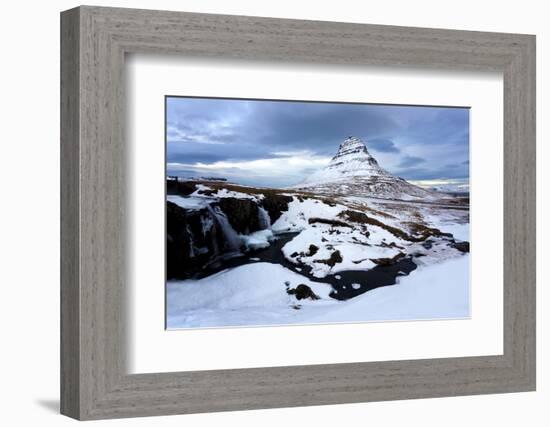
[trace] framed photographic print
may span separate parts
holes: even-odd
[[[83,6],[62,13],[61,137],[62,183],[62,363],[61,390],[62,413],[80,420],[524,391],[535,389],[535,36],[94,7]]]

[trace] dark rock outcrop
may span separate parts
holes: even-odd
[[[399,253],[394,256],[394,257],[371,259],[371,261],[380,266],[387,266],[396,264],[397,262],[406,256],[404,252],[399,252]]]
[[[262,207],[267,211],[270,218],[272,224],[276,221],[281,217],[282,213],[288,210],[288,204],[292,201],[292,197],[279,194],[272,192],[266,191],[263,198],[261,202]]]
[[[463,253],[469,253],[469,242],[465,241],[463,242],[459,242],[453,241],[450,245],[456,249]]]
[[[195,272],[215,257],[219,255],[224,243],[223,233],[221,233],[210,211],[206,208],[195,210],[185,209],[171,202],[167,202],[166,209],[166,222],[167,242],[166,246],[167,262],[166,269],[167,279],[190,277]]]
[[[175,179],[173,180],[166,180],[166,186],[167,194],[172,195],[177,195],[186,196],[196,191],[196,183],[192,181],[180,181]]]
[[[265,227],[260,218],[260,207],[254,200],[228,197],[213,201],[210,206],[199,209],[186,209],[168,201],[166,210],[167,232],[167,279],[173,279],[177,278],[182,279],[190,277],[201,271],[204,267],[225,254],[234,254],[243,250],[242,246],[237,234],[249,234]]]
[[[331,256],[327,259],[318,260],[314,260],[314,262],[319,263],[321,263],[329,265],[330,267],[334,267],[337,263],[342,263],[343,259],[339,250],[335,250],[337,251],[332,252]]]
[[[307,252],[293,252],[290,256],[291,258],[302,257],[309,257],[314,256],[318,251],[319,249],[320,248],[313,244],[310,244],[310,245]]]
[[[306,254],[307,257],[313,256],[317,253],[319,249],[320,248],[313,244],[310,244],[309,249],[308,247],[308,251]]]
[[[320,299],[320,297],[314,293],[310,287],[304,284],[300,284],[295,288],[287,289],[287,293],[290,295],[294,295],[295,296],[297,300],[307,299],[316,300]]]
[[[218,205],[225,214],[234,230],[242,234],[248,234],[262,229],[259,216],[258,205],[252,200],[248,199],[227,197],[228,198],[219,198]]]
[[[351,228],[351,225],[348,224],[342,221],[332,219],[320,218],[316,217],[312,217],[308,219],[308,223],[311,224],[318,223],[325,224],[333,226],[342,227],[346,227]]]
[[[212,196],[216,194],[217,192],[217,190],[213,189],[201,189],[197,191],[197,193],[203,195],[208,196]]]
[[[411,235],[407,240],[415,242],[419,242],[424,241],[431,237],[436,237],[440,238],[445,237],[451,238],[454,236],[450,233],[446,233],[436,228],[429,227],[425,225],[415,222],[406,223],[410,231]]]

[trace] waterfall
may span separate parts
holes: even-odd
[[[259,223],[262,230],[267,229],[271,227],[271,220],[268,213],[262,206],[258,205],[258,211]]]
[[[189,254],[189,258],[191,258],[195,257],[195,249],[194,242],[195,240],[189,224],[187,224],[186,227],[186,232],[189,237],[190,237]]]
[[[241,241],[238,235],[229,222],[226,215],[217,206],[213,207],[209,204],[207,207],[212,216],[215,220],[224,235],[225,245],[224,245],[227,252],[240,252]]]

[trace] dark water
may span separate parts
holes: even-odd
[[[247,264],[258,262],[267,262],[281,265],[301,275],[314,282],[330,284],[333,290],[329,296],[338,300],[346,300],[376,288],[395,284],[398,275],[406,275],[417,268],[411,258],[404,258],[389,266],[377,266],[367,271],[359,270],[352,270],[344,271],[318,278],[311,275],[311,267],[303,265],[298,266],[290,262],[285,258],[281,249],[288,242],[300,233],[285,233],[277,236],[277,239],[273,241],[269,247],[250,251],[245,254],[235,255],[224,259],[220,259],[204,268],[195,278],[203,278],[224,270]],[[359,284],[358,288],[354,289],[351,284]]]

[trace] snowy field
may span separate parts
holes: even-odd
[[[424,242],[412,243],[399,238],[380,226],[368,225],[368,234],[364,232],[364,225],[342,226],[311,222],[312,218],[338,220],[350,205],[322,203],[318,200],[293,198],[286,212],[268,228],[252,234],[236,236],[244,247],[259,248],[268,246],[276,234],[293,232],[298,234],[281,249],[285,257],[291,263],[310,268],[312,277],[323,279],[326,275],[353,269],[369,270],[377,266],[370,259],[390,258],[399,253],[421,253],[422,257],[415,258],[416,269],[409,274],[397,277],[395,285],[376,288],[348,300],[340,301],[329,296],[333,289],[329,283],[319,283],[282,265],[259,261],[226,269],[202,279],[172,280],[167,282],[167,328],[172,329],[361,322],[468,318],[469,314],[469,254],[463,254],[450,247],[447,240],[430,239],[431,247],[426,246]],[[394,226],[420,216],[426,224],[445,233],[452,233],[456,241],[469,241],[468,211],[441,210],[410,203],[391,203],[369,199],[354,199],[352,206],[371,206],[370,216]],[[187,208],[204,207],[206,202],[197,193],[186,199],[171,197],[172,201]],[[286,291],[302,284],[307,285],[319,299],[298,299]],[[336,250],[342,255],[342,261],[332,266],[320,262]],[[312,244],[319,248],[314,254],[305,253]],[[359,289],[362,284],[352,283],[353,289]]]
[[[469,254],[434,265],[420,267],[407,276],[399,277],[396,285],[378,288],[347,301],[338,301],[328,297],[330,285],[313,282],[279,265],[264,263],[247,264],[197,281],[189,280],[181,282],[174,281],[167,283],[167,327],[171,329],[202,327],[221,327],[357,322],[373,321],[469,318],[469,284]],[[285,281],[294,286],[305,282],[321,299],[316,301],[300,300],[300,309],[294,308],[298,301],[286,292]]]

